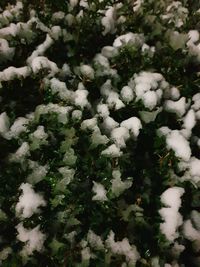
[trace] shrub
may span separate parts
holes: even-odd
[[[200,266],[200,215],[199,211],[200,159],[200,134],[199,130],[200,110],[199,76],[200,50],[199,28],[200,6],[196,1],[155,1],[132,0],[122,1],[87,0],[53,1],[47,0],[33,1],[20,0],[16,1],[1,1],[0,28],[0,146],[0,214],[1,238],[0,261],[2,266],[51,266],[114,267],[151,266],[155,267]]]

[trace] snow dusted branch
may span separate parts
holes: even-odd
[[[0,140],[0,192],[1,196],[0,221],[2,228],[1,239],[0,264],[19,266],[38,263],[41,259],[44,266],[63,266],[69,263],[73,266],[112,266],[133,267],[137,266],[170,267],[188,266],[184,262],[186,257],[198,265],[199,239],[200,234],[199,213],[200,159],[199,155],[200,141],[200,99],[199,86],[200,36],[195,23],[199,17],[198,10],[193,14],[191,23],[191,7],[179,1],[91,1],[87,0],[53,1],[38,1],[39,7],[32,1],[20,0],[14,5],[8,5],[0,14]],[[24,18],[25,6],[29,13]]]

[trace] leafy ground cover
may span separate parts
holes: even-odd
[[[200,19],[200,5],[198,1],[144,0],[131,1],[77,0],[64,1],[40,0],[2,1],[0,6],[0,265],[4,267],[38,266],[45,267],[107,267],[171,267],[191,267],[200,265],[200,129],[200,39],[199,35]]]

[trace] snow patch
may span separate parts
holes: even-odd
[[[40,211],[39,207],[42,206],[42,207],[46,206],[46,202],[43,197],[43,196],[38,193],[35,193],[35,192],[32,185],[28,183],[24,183],[18,188],[22,190],[22,194],[19,198],[19,202],[17,204],[15,209],[16,211],[17,216],[23,218],[29,218],[35,213],[39,213]]]

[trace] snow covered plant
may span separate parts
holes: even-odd
[[[200,7],[199,1],[143,0],[68,0],[28,0],[0,0],[0,266],[7,267],[164,267],[200,267],[200,76],[200,37],[199,33]]]

